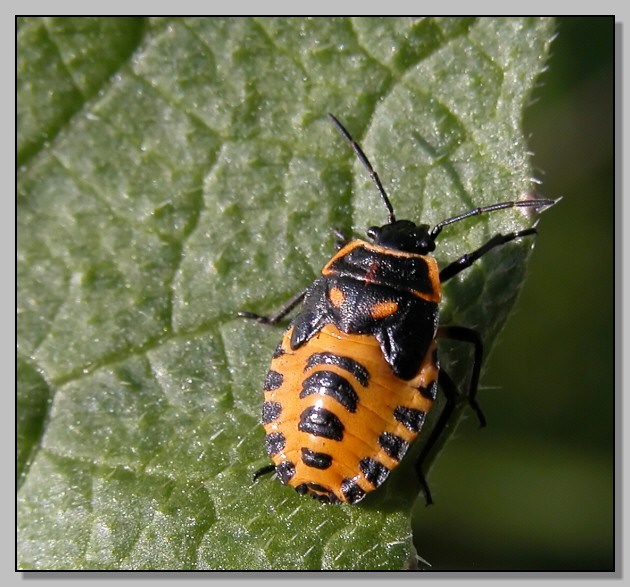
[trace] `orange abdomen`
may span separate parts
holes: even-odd
[[[438,365],[435,341],[431,343],[415,377],[407,381],[395,376],[374,336],[344,333],[328,323],[306,343],[293,350],[290,345],[292,326],[287,330],[275,354],[266,378],[263,411],[263,423],[266,434],[266,447],[281,481],[302,493],[309,493],[323,501],[355,503],[380,485],[401,460],[410,444],[417,437],[435,397],[438,372]]]

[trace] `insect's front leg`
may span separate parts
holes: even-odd
[[[507,234],[497,234],[476,250],[464,255],[444,268],[440,272],[440,282],[444,283],[462,271],[468,268],[475,262],[492,249],[505,244],[519,238],[535,235],[537,231],[535,227]]]
[[[255,320],[260,323],[274,325],[277,323],[296,307],[304,298],[309,288],[306,288],[299,292],[292,297],[278,310],[274,313],[268,316],[262,315],[247,311],[240,311],[236,314],[241,317]]]
[[[288,314],[304,299],[310,288],[308,287],[293,296],[274,313],[268,316],[262,315],[247,311],[238,311],[237,316],[255,320],[260,323],[274,325]],[[344,232],[336,228],[332,230],[335,237],[335,247],[338,252],[340,250],[352,240]]]

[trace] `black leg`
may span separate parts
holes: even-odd
[[[467,401],[477,416],[481,427],[485,427],[486,420],[476,400],[476,395],[479,382],[483,357],[483,343],[480,336],[477,331],[463,326],[440,326],[437,335],[440,338],[445,338],[469,343],[474,346],[474,357],[469,387],[467,394]]]
[[[442,434],[448,423],[452,415],[458,400],[459,394],[456,386],[448,374],[444,371],[440,370],[438,376],[438,384],[446,396],[446,404],[443,409],[429,436],[416,460],[415,467],[416,473],[423,493],[425,497],[425,502],[427,506],[433,503],[432,497],[423,470],[423,464],[429,454]]]
[[[274,325],[282,319],[302,301],[308,291],[308,287],[296,294],[291,298],[278,310],[273,314],[266,316],[247,311],[241,311],[236,314],[240,317],[255,320],[260,323]],[[353,239],[348,238],[340,229],[334,228],[333,233],[335,237],[335,247],[338,252],[340,250]]]
[[[296,294],[291,298],[278,310],[273,314],[266,316],[247,311],[241,311],[237,313],[238,316],[243,318],[254,319],[260,323],[274,325],[284,317],[302,301],[308,290],[308,288]]]
[[[444,369],[440,369],[438,376],[438,384],[446,397],[446,403],[435,424],[416,461],[415,468],[425,498],[426,506],[433,503],[430,491],[423,472],[423,464],[429,454],[448,425],[461,395],[455,383]],[[466,397],[470,406],[477,416],[481,427],[486,426],[486,420],[476,400],[476,396],[483,357],[483,344],[479,335],[475,330],[460,326],[443,326],[438,329],[437,337],[446,338],[474,344],[474,359],[469,388]]]
[[[258,480],[261,476],[274,472],[275,472],[275,465],[270,464],[272,465],[267,465],[261,468],[254,472],[253,476],[253,480],[254,482]]]
[[[440,282],[443,283],[464,270],[468,268],[476,261],[492,249],[507,243],[521,237],[533,235],[538,231],[533,227],[528,229],[507,234],[497,234],[478,249],[461,257],[444,268],[440,272]]]

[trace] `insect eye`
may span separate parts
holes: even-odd
[[[379,227],[374,226],[369,228],[368,228],[366,232],[367,236],[371,239],[374,240],[377,238],[380,231]]]

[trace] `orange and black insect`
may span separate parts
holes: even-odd
[[[263,425],[266,433],[265,446],[273,464],[258,470],[255,477],[274,470],[281,482],[327,503],[356,503],[383,483],[392,469],[396,467],[420,432],[440,386],[447,400],[418,458],[416,470],[428,504],[432,499],[422,472],[422,462],[443,431],[460,396],[453,381],[439,364],[436,339],[442,337],[470,343],[475,348],[467,399],[483,427],[486,421],[475,399],[483,355],[483,343],[477,331],[463,326],[440,326],[438,320],[442,284],[469,267],[490,250],[518,238],[535,235],[535,227],[505,234],[498,234],[478,248],[440,269],[431,254],[436,248],[436,240],[445,227],[473,216],[514,207],[543,209],[553,204],[554,200],[538,199],[505,202],[474,209],[440,222],[435,227],[406,220],[396,220],[394,210],[379,177],[362,150],[339,121],[329,114],[331,120],[354,150],[375,183],[388,212],[387,224],[367,229],[370,241],[346,239],[338,232],[337,253],[325,265],[319,278],[270,317],[242,311],[239,315],[267,324],[276,324],[302,301],[302,308],[292,320],[276,350],[264,382]]]

